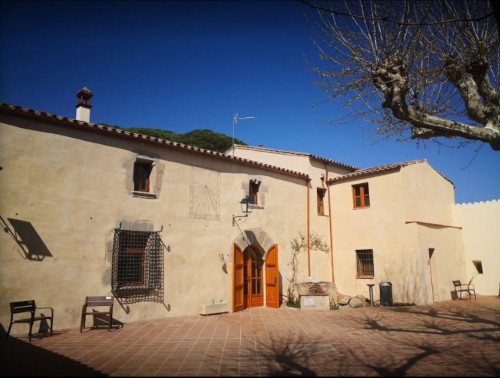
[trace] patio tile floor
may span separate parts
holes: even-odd
[[[240,312],[207,316],[195,315],[129,323],[111,331],[90,329],[81,334],[78,329],[56,331],[53,337],[34,338],[30,344],[25,335],[13,335],[7,341],[0,340],[0,376],[294,376],[298,375],[317,376],[500,376],[500,296],[478,296],[477,301],[447,301],[428,306],[371,307],[330,311],[303,311],[283,307],[279,309],[250,308]]]

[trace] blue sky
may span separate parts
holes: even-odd
[[[372,125],[361,121],[338,124],[325,123],[325,119],[334,119],[346,113],[340,105],[322,101],[325,95],[311,83],[317,78],[307,67],[302,52],[312,59],[316,56],[309,38],[310,29],[302,15],[300,4],[293,1],[203,1],[199,2],[185,1],[0,1],[0,101],[75,118],[76,91],[85,86],[93,92],[91,121],[127,127],[147,127],[168,129],[179,133],[205,128],[232,136],[232,115],[252,116],[256,118],[237,122],[234,136],[250,145],[311,153],[363,168],[384,164],[423,158],[454,183],[457,203],[500,199],[500,153],[485,145],[476,153],[479,143],[460,149],[439,148],[432,143],[417,147],[416,142],[398,143],[394,140],[379,141],[364,130]]]

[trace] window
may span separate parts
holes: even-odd
[[[161,288],[163,284],[163,246],[158,232],[124,230],[116,229],[113,244],[112,271],[112,290],[125,289],[142,289]]]
[[[317,211],[318,215],[325,215],[324,204],[324,199],[326,191],[326,189],[318,188],[317,189]]]
[[[258,198],[259,188],[261,183],[262,182],[256,179],[252,179],[249,183],[249,198],[252,204],[254,205],[258,205]]]
[[[354,185],[352,186],[353,192],[353,200],[354,208],[362,208],[369,207],[370,205],[369,191],[368,187],[368,183],[363,183],[365,184]]]
[[[136,161],[134,165],[134,191],[143,192],[150,192],[150,177],[153,165],[152,162],[142,161]]]
[[[482,262],[479,260],[474,260],[472,261],[478,273],[479,274],[483,274]]]
[[[357,270],[357,278],[373,278],[374,276],[373,252],[370,248],[366,250],[356,250]]]

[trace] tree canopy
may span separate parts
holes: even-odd
[[[405,141],[411,138],[418,140],[431,139],[442,144],[442,137],[452,138],[460,144],[469,141],[479,141],[489,144],[493,150],[500,150],[499,43],[499,30],[491,3],[485,0],[454,1],[450,0],[339,0],[314,2],[303,0],[305,13],[312,26],[314,44],[321,60],[310,65],[319,77],[315,84],[325,92],[328,100],[340,101],[347,109],[350,117],[359,118],[376,124],[376,133]]]
[[[197,129],[184,133],[178,133],[168,130],[153,128],[131,127],[125,129],[128,131],[147,135],[193,146],[223,153],[232,147],[232,137],[206,129]],[[240,140],[235,138],[233,143],[238,144],[246,145],[246,143]],[[115,125],[114,127],[122,128]]]

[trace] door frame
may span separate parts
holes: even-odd
[[[261,279],[262,283],[261,287],[263,292],[262,296],[263,298],[262,306],[278,308],[280,304],[279,290],[280,286],[278,260],[278,244],[273,244],[262,255],[263,262]],[[262,251],[261,247],[254,245],[247,245],[244,250],[236,243],[233,243],[233,261],[232,294],[233,301],[232,306],[232,311],[236,312],[252,306],[246,306],[245,302],[244,287],[244,252],[248,247],[253,247]]]
[[[435,260],[436,260],[434,256],[435,254],[435,248],[428,248],[428,261],[430,277],[431,294],[433,303],[437,301],[436,296],[435,289],[434,284],[435,286],[435,276],[434,276],[436,268],[435,265]]]

